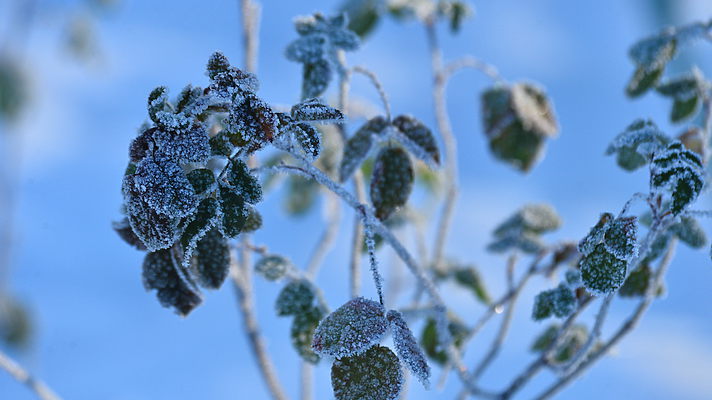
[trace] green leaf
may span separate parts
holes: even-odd
[[[698,110],[700,109],[700,104],[701,102],[699,96],[693,96],[688,99],[684,100],[676,99],[673,104],[670,117],[672,122],[675,123],[681,122],[696,115]]]
[[[279,255],[273,254],[264,256],[256,263],[255,268],[256,272],[258,273],[266,279],[270,281],[275,281],[286,275],[290,270],[294,268],[289,260]]]
[[[348,17],[348,29],[357,34],[362,39],[366,37],[375,29],[379,22],[382,11],[380,5],[382,1],[376,0],[347,0],[340,6],[340,11],[346,13]]]
[[[397,136],[401,143],[408,148],[414,156],[431,165],[439,165],[440,161],[439,151],[433,134],[431,130],[421,122],[413,117],[408,115],[400,115],[393,120],[392,124],[405,136],[405,140]]]
[[[198,283],[203,287],[211,289],[219,289],[227,277],[229,272],[230,262],[230,250],[227,241],[217,229],[211,229],[198,242],[195,251],[195,256],[196,260],[194,266]]]
[[[216,183],[215,175],[212,170],[203,168],[191,170],[187,175],[188,180],[194,188],[196,194],[201,194],[206,192],[212,189]]]
[[[400,207],[406,204],[412,190],[414,179],[414,172],[412,163],[410,157],[402,148],[390,146],[381,150],[376,158],[375,164],[370,186],[370,197],[375,210],[376,217],[381,220],[385,220],[395,211]]]
[[[680,142],[676,141],[668,145],[665,150],[657,154],[653,160],[651,171],[651,187],[658,191],[666,190],[672,199],[671,210],[675,215],[679,214],[690,204],[696,200],[704,185],[705,173],[701,159],[696,153],[686,149]]]
[[[338,358],[356,355],[365,351],[380,342],[388,327],[388,323],[383,306],[376,302],[359,297],[349,301],[330,314],[321,321],[315,333],[312,348],[319,354]]]
[[[652,273],[652,271],[649,264],[642,264],[630,273],[625,282],[618,292],[619,296],[628,298],[635,297],[644,297],[649,286]]]
[[[403,386],[403,374],[397,357],[389,348],[376,345],[368,349],[365,353],[337,359],[332,366],[331,373],[331,378],[334,395],[337,400],[364,400],[368,399],[391,400],[398,398]]]
[[[389,320],[394,342],[398,356],[408,368],[418,379],[426,389],[429,388],[429,380],[431,371],[423,353],[419,346],[412,332],[408,326],[401,313],[395,310],[390,310],[387,314],[387,319]]]
[[[420,343],[426,354],[433,361],[441,365],[445,365],[448,360],[448,356],[446,350],[440,347],[441,340],[438,336],[436,322],[433,318],[428,318],[421,334]],[[463,345],[464,341],[468,334],[469,330],[460,320],[453,315],[448,314],[448,331],[452,337],[454,346],[459,349]]]
[[[28,308],[23,304],[5,293],[0,301],[0,343],[17,348],[23,348],[30,344],[33,328],[32,319]]]
[[[241,160],[236,160],[231,163],[230,171],[227,175],[227,181],[230,186],[235,189],[238,194],[248,203],[255,204],[262,200],[262,189],[257,178],[251,173],[249,168],[245,162]]]
[[[670,138],[661,131],[652,121],[648,120],[638,119],[631,124],[611,142],[606,151],[607,155],[617,154],[617,162],[620,167],[628,171],[632,171],[649,163],[655,154],[664,149],[670,141]]]
[[[323,59],[313,63],[304,64],[303,69],[302,99],[307,99],[321,96],[327,89],[333,77],[333,73],[330,62]]]
[[[310,310],[319,299],[314,285],[306,279],[298,279],[289,282],[280,292],[276,300],[275,305],[276,311],[278,316],[295,315]]]
[[[528,204],[523,207],[497,227],[493,233],[497,237],[509,236],[513,232],[521,232],[530,233],[538,235],[544,233],[556,230],[560,227],[562,222],[560,217],[552,206],[544,203],[538,204]]]
[[[477,269],[471,265],[470,267],[462,267],[457,269],[453,272],[453,276],[456,282],[466,288],[470,289],[478,300],[487,306],[491,303],[491,299],[487,291],[481,276]]]
[[[559,318],[563,318],[568,316],[576,309],[577,303],[576,297],[572,289],[562,283],[557,288],[541,292],[535,298],[532,314],[532,318],[537,321],[547,318],[553,315]]]
[[[662,76],[663,68],[649,70],[645,67],[637,67],[626,88],[626,94],[632,98],[639,97],[657,84]]]
[[[670,229],[680,240],[692,248],[699,249],[705,247],[707,240],[707,235],[698,221],[692,217],[683,216],[677,224],[673,225]]]
[[[293,175],[288,177],[286,186],[287,188],[287,194],[284,200],[284,205],[287,212],[291,215],[298,216],[303,215],[312,209],[317,200],[320,188],[319,184],[313,180],[302,176]]]
[[[246,223],[248,211],[244,200],[242,196],[238,194],[232,189],[224,186],[220,186],[220,207],[223,215],[222,220],[222,233],[227,237],[233,238],[238,236],[243,230]]]
[[[163,307],[172,308],[181,316],[186,316],[202,302],[201,294],[192,289],[182,281],[177,272],[178,265],[175,265],[170,249],[165,249],[147,254],[144,260],[143,267],[143,279],[145,290],[156,290],[158,300]]]
[[[218,224],[220,218],[218,201],[213,198],[207,198],[201,201],[195,214],[190,219],[183,232],[181,239],[181,244],[183,248],[184,256],[184,265],[189,265],[193,252],[199,241],[205,234]]]
[[[572,356],[578,352],[586,342],[589,336],[587,327],[582,324],[576,324],[571,327],[558,348],[554,350],[554,355],[553,360],[557,363],[564,363],[570,360]],[[560,328],[559,324],[552,324],[543,332],[537,337],[531,347],[532,352],[541,353],[551,346],[559,332]]]
[[[261,214],[257,210],[257,209],[251,206],[246,206],[247,214],[245,222],[243,228],[243,232],[251,233],[256,231],[262,227],[263,222]]]
[[[319,355],[314,352],[311,347],[314,333],[320,321],[326,314],[322,307],[311,307],[313,308],[296,313],[293,320],[291,328],[291,337],[292,343],[295,349],[302,358],[304,360],[313,364],[317,364],[320,359]]]
[[[618,258],[613,254],[609,252],[604,244],[598,244],[591,253],[587,254],[581,259],[580,264],[584,286],[592,293],[596,293],[605,294],[613,292],[622,286],[626,277],[628,262]]]

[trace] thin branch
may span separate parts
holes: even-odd
[[[350,69],[355,73],[359,73],[367,77],[377,91],[383,105],[386,118],[387,122],[391,120],[391,109],[389,101],[386,93],[380,81],[375,73],[368,69],[362,66],[355,66]]]
[[[0,351],[0,369],[2,369],[9,373],[16,381],[28,387],[39,399],[46,400],[58,400],[62,399],[42,381],[39,379],[33,376],[26,370],[2,351]]]
[[[341,208],[337,198],[333,194],[327,193],[325,197],[326,205],[326,226],[313,251],[306,268],[307,276],[313,278],[316,274],[321,266],[326,255],[333,246],[338,233],[341,220]]]
[[[301,400],[311,400],[313,397],[313,365],[307,361],[301,360],[300,375],[301,373]]]
[[[261,8],[259,4],[252,0],[240,0],[240,5],[242,21],[242,37],[244,49],[244,66],[248,72],[255,73],[257,69],[257,53],[259,44],[258,37]]]
[[[245,245],[240,247],[240,259],[238,264],[233,256],[231,263],[230,273],[244,323],[244,327],[249,340],[250,347],[257,363],[266,385],[273,399],[278,400],[286,400],[285,392],[278,378],[272,362],[267,352],[266,345],[259,326],[254,307],[254,296],[252,288],[252,269],[250,263],[250,251],[249,246]],[[243,243],[249,239],[243,237]]]
[[[494,82],[504,82],[503,78],[499,73],[496,67],[472,56],[468,55],[453,61],[444,66],[441,71],[439,79],[440,79],[446,82],[457,72],[466,68],[475,70],[481,72]]]
[[[661,260],[658,268],[655,274],[650,278],[645,295],[632,315],[621,326],[609,340],[593,353],[575,369],[561,378],[536,398],[540,400],[551,398],[564,387],[584,372],[604,355],[624,337],[635,328],[644,314],[650,306],[655,296],[658,287],[673,258],[678,239],[674,238],[669,243],[667,251]]]
[[[611,303],[615,295],[615,292],[607,295],[603,300],[595,321],[593,329],[586,342],[566,364],[562,368],[565,374],[575,369],[582,362],[598,340],[601,337],[603,324],[607,317],[607,313]]]

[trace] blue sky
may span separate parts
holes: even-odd
[[[46,1],[27,45],[25,63],[32,78],[33,104],[10,133],[21,142],[17,214],[18,228],[11,280],[12,290],[32,308],[37,327],[32,349],[14,355],[45,379],[66,399],[190,399],[267,398],[246,344],[231,287],[207,294],[205,303],[185,320],[160,307],[152,294],[144,292],[140,278],[141,254],[121,242],[109,226],[119,216],[120,182],[127,159],[127,145],[145,116],[145,97],[154,86],[166,85],[176,94],[186,83],[205,84],[204,65],[213,50],[222,50],[235,62],[242,60],[237,1],[161,2],[123,0],[97,24],[100,60],[88,66],[75,63],[61,51],[57,34],[65,8],[75,2]],[[633,68],[626,55],[629,44],[667,24],[712,18],[712,4],[703,0],[680,0],[672,11],[653,12],[652,1],[601,0],[596,2],[483,0],[475,2],[476,14],[456,37],[441,31],[446,59],[469,53],[495,64],[508,80],[534,80],[547,88],[561,125],[560,136],[549,143],[546,157],[527,177],[496,161],[488,153],[479,118],[479,93],[488,83],[483,77],[467,72],[455,77],[447,96],[459,145],[462,187],[448,255],[478,264],[494,290],[501,289],[504,260],[483,251],[493,227],[526,202],[550,202],[566,222],[550,239],[579,239],[604,211],[618,211],[632,192],[647,190],[646,172],[624,173],[604,153],[607,143],[636,117],[651,117],[671,135],[682,129],[668,125],[669,102],[651,94],[631,102],[622,92]],[[600,397],[642,399],[712,399],[712,313],[709,306],[712,266],[708,253],[681,247],[667,277],[668,296],[654,305],[636,332],[560,398],[594,399]],[[433,127],[429,64],[422,28],[414,23],[396,24],[387,19],[349,62],[368,66],[381,77],[395,113],[411,112]],[[291,104],[299,98],[300,66],[283,58],[283,49],[295,35],[291,22],[296,15],[335,10],[337,1],[265,1],[263,7],[259,73],[262,97],[275,104]],[[277,190],[259,206],[266,223],[255,239],[303,266],[320,231],[321,214],[318,210],[301,219],[289,219],[281,209],[282,193]],[[289,320],[274,317],[273,302],[280,286],[257,280],[258,314],[285,385],[292,398],[298,393],[298,361],[288,340]],[[533,295],[553,283],[539,280],[524,294],[509,346],[484,379],[497,389],[530,359],[525,350],[541,327],[527,320]],[[350,214],[344,214],[345,224],[319,278],[332,309],[345,301]],[[708,42],[684,53],[678,71],[693,61],[704,71],[712,70]],[[464,291],[446,286],[450,302],[465,315],[476,316],[481,310]],[[412,399],[452,398],[460,386],[452,376],[442,391],[426,392],[412,384]],[[32,399],[27,390],[0,373],[0,399]],[[328,362],[322,362],[317,370],[317,399],[331,398]],[[487,347],[492,328],[473,344],[466,360],[471,364]],[[622,300],[614,307],[607,333],[633,305]],[[374,101],[373,89],[357,79],[353,94]],[[545,373],[523,397],[531,397],[552,378]],[[383,265],[392,265],[394,256],[388,250],[380,253]],[[710,208],[710,197],[703,197],[696,208]],[[372,294],[371,281],[364,279],[364,289]]]

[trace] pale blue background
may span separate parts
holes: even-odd
[[[13,255],[12,288],[33,310],[37,328],[31,351],[12,354],[49,382],[66,399],[259,399],[268,398],[246,345],[231,286],[206,296],[206,303],[185,320],[160,307],[152,294],[144,293],[140,278],[141,254],[121,242],[109,226],[119,216],[120,182],[127,159],[127,145],[145,116],[145,97],[154,86],[164,84],[177,93],[186,83],[205,84],[204,65],[211,52],[220,48],[235,62],[242,60],[237,1],[156,1],[124,0],[97,24],[102,57],[97,65],[78,65],[63,53],[57,37],[64,7],[75,2],[47,1],[28,42],[26,64],[33,78],[34,105],[12,133],[23,137],[22,168],[19,173],[18,243]],[[632,192],[647,189],[646,172],[622,173],[604,153],[608,141],[636,117],[651,116],[672,135],[681,130],[666,123],[670,103],[652,94],[631,102],[622,91],[633,70],[626,49],[636,40],[668,24],[712,18],[712,2],[681,0],[666,11],[654,5],[663,1],[477,0],[477,14],[457,37],[441,32],[447,59],[469,52],[497,65],[508,80],[530,79],[547,86],[562,127],[560,137],[549,143],[547,158],[526,177],[495,161],[487,152],[479,118],[479,93],[487,81],[469,71],[456,77],[449,91],[449,103],[460,147],[462,187],[449,253],[455,257],[478,263],[494,289],[502,289],[503,260],[483,252],[494,225],[527,201],[550,201],[565,218],[565,226],[551,238],[579,239],[602,211],[617,211]],[[560,397],[580,399],[712,399],[712,316],[709,293],[712,286],[712,264],[707,253],[681,247],[668,276],[668,298],[655,304],[639,328],[616,351]],[[388,20],[358,53],[348,55],[352,63],[367,65],[381,77],[396,112],[411,112],[432,125],[429,67],[422,28],[414,23],[396,24]],[[336,1],[265,1],[263,13],[259,70],[262,96],[276,104],[290,104],[298,98],[300,66],[282,58],[284,46],[295,37],[291,22],[295,15],[335,10]],[[319,210],[302,219],[288,219],[281,208],[281,193],[276,192],[260,205],[266,225],[255,237],[302,266],[318,234]],[[289,320],[275,317],[271,307],[279,286],[258,279],[258,314],[282,379],[291,397],[298,395],[298,361],[288,339]],[[537,281],[524,297],[508,348],[485,378],[491,388],[499,388],[530,359],[525,349],[541,327],[528,321],[531,297],[551,282]],[[346,225],[319,278],[332,309],[346,300],[348,286],[345,277],[351,217],[346,213]],[[28,391],[0,372],[0,400],[33,399]],[[464,317],[479,315],[468,293],[447,287],[451,300]],[[695,60],[703,70],[712,71],[709,43],[702,43],[683,55],[683,63]],[[412,384],[413,398],[453,398],[460,386],[453,376],[442,391],[426,392]],[[317,371],[317,399],[331,398],[327,362],[322,362]],[[490,330],[473,344],[467,360],[469,366],[489,343]],[[632,307],[620,301],[613,312],[609,329]],[[521,398],[531,397],[552,378],[546,372]],[[373,90],[360,80],[353,85],[356,94],[373,100]],[[383,264],[392,263],[392,253],[382,252]],[[703,198],[698,208],[709,208],[709,198]],[[371,281],[364,279],[364,287],[372,294]]]

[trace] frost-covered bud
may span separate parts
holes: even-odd
[[[266,279],[271,281],[275,281],[286,275],[290,269],[294,268],[289,260],[279,255],[273,254],[264,256],[255,264],[255,271],[261,275]]]
[[[402,361],[427,389],[429,386],[430,368],[421,349],[416,340],[412,332],[403,318],[401,313],[395,310],[390,310],[387,314],[387,318],[390,323],[397,354]]]
[[[370,197],[375,210],[376,217],[382,220],[386,219],[395,211],[400,207],[406,204],[413,188],[414,176],[414,172],[412,162],[409,156],[402,148],[389,146],[381,150],[377,156],[374,165],[370,188]]]
[[[143,265],[143,280],[146,290],[156,290],[158,300],[162,306],[174,308],[177,313],[182,316],[186,316],[196,307],[202,302],[200,293],[195,292],[182,281],[176,270],[177,267],[171,255],[171,250],[161,250],[146,254]]]
[[[383,306],[376,302],[359,297],[347,302],[321,321],[314,335],[312,347],[318,354],[338,358],[356,355],[361,353],[379,342],[387,330],[388,324]]]
[[[376,345],[361,354],[352,355],[335,360],[331,370],[331,380],[335,398],[339,400],[395,400],[399,395],[402,389],[404,376],[397,357],[389,348]]]

